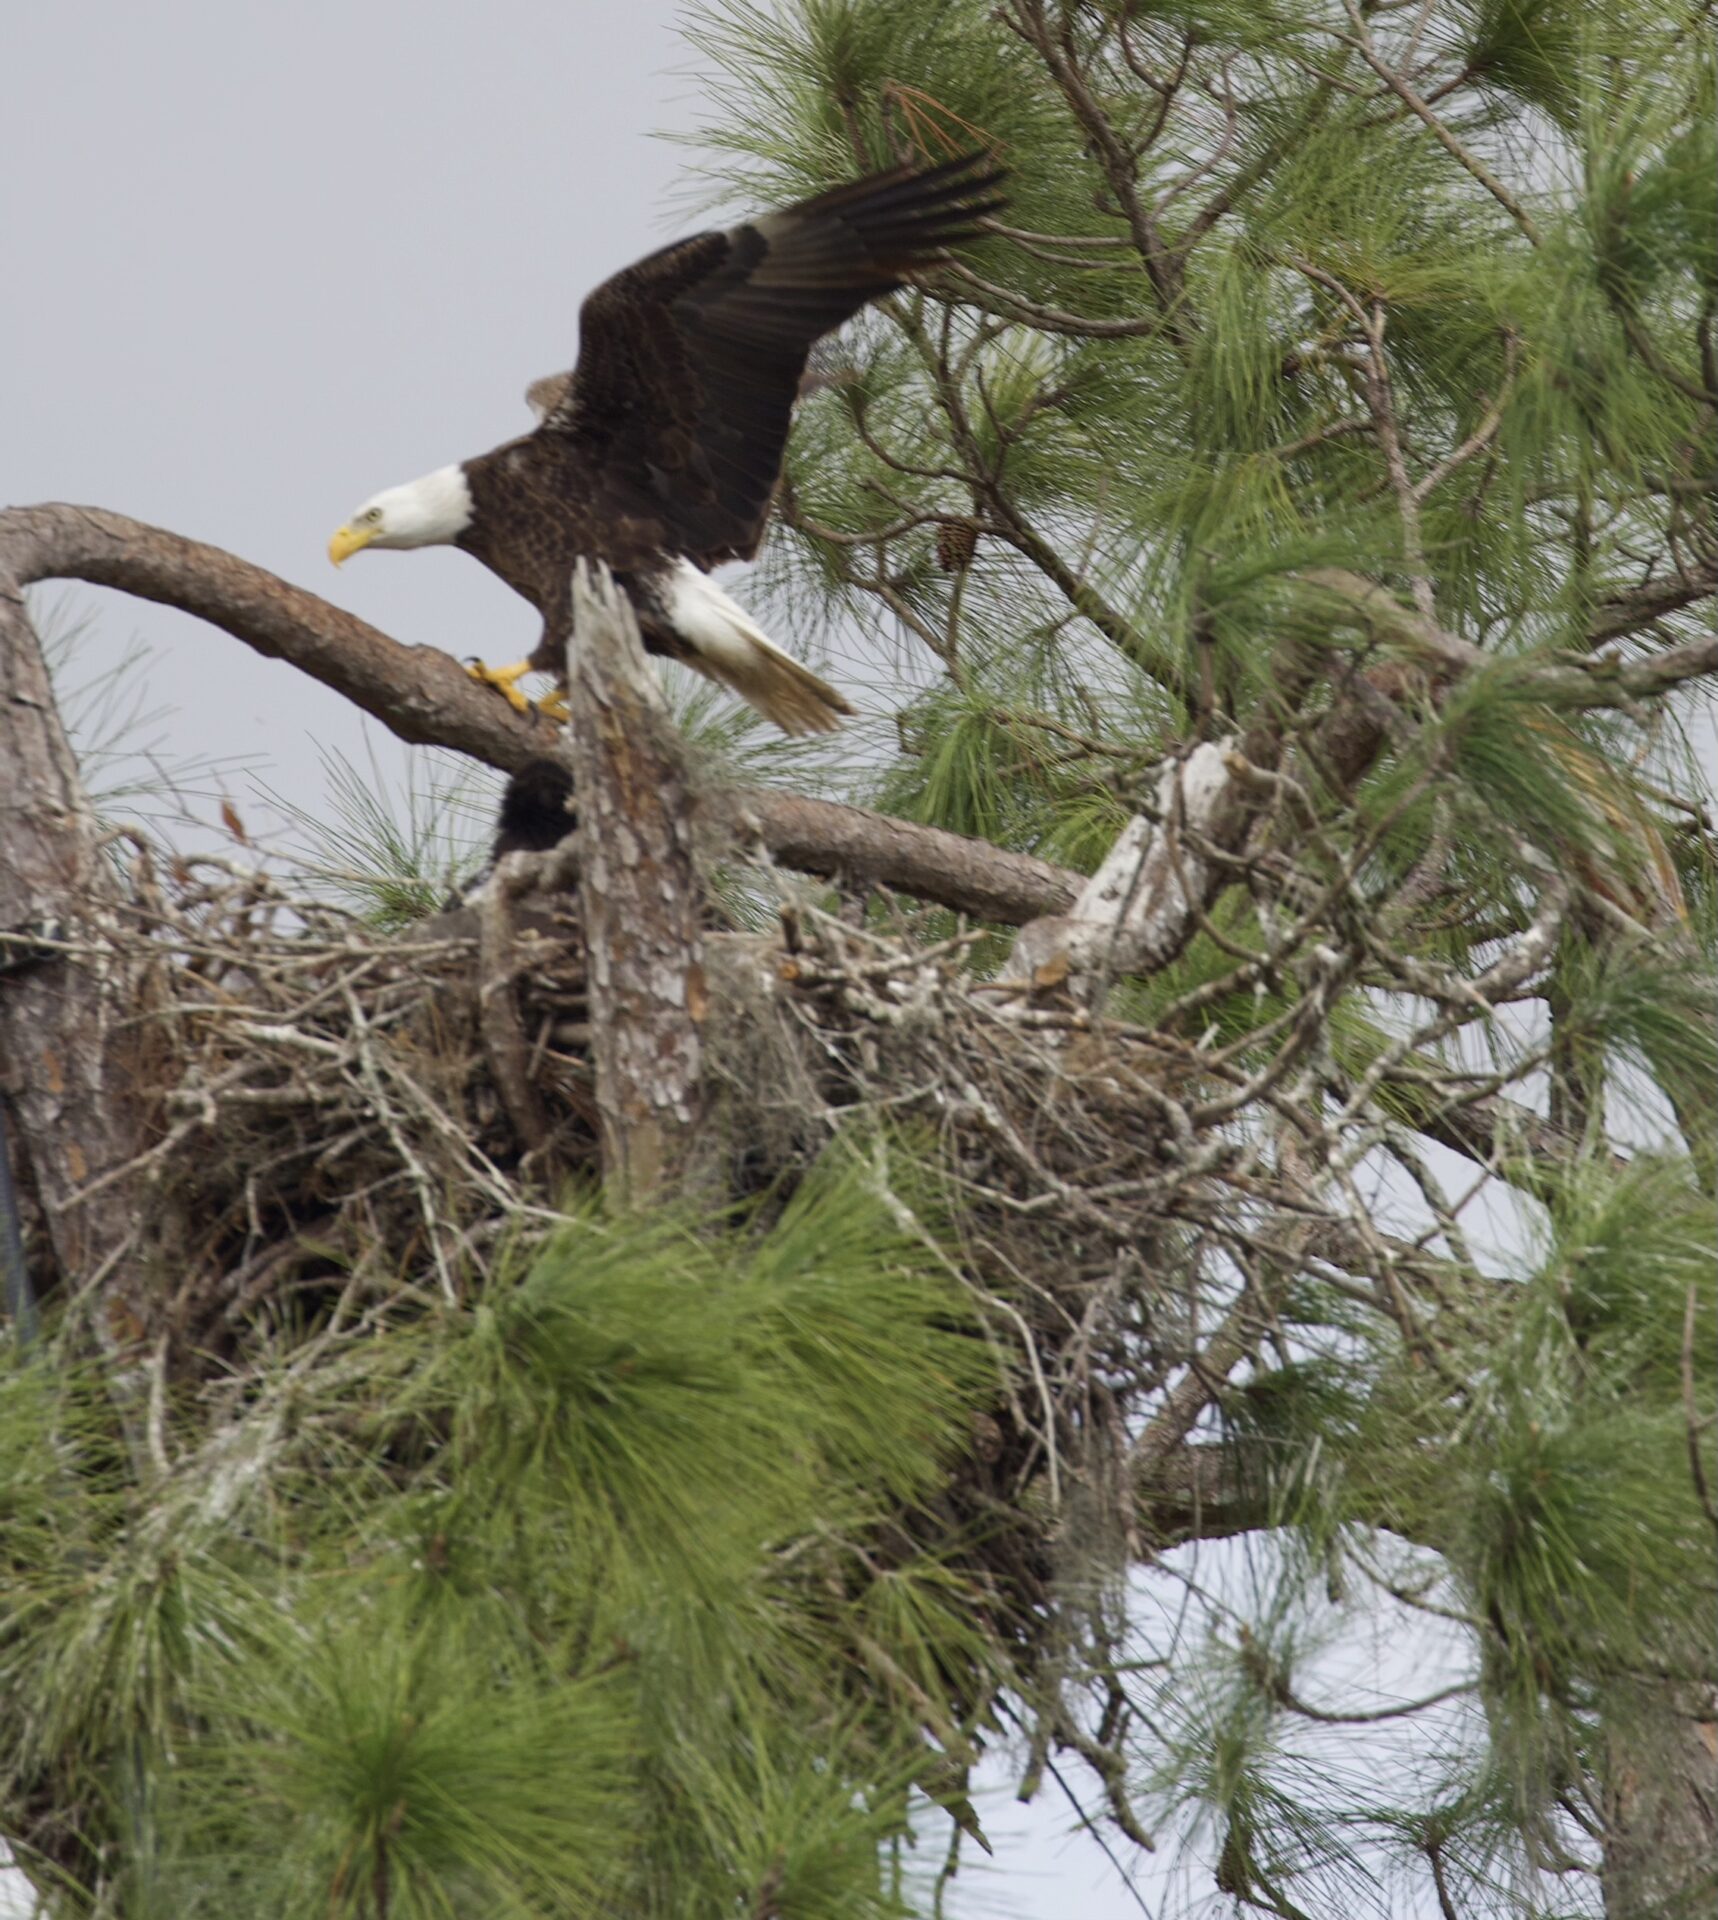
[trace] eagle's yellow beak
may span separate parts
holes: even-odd
[[[375,537],[375,529],[359,529],[347,524],[341,526],[330,539],[328,550],[330,559],[337,567],[354,553],[368,545]]]

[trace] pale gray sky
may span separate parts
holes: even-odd
[[[0,502],[64,499],[116,509],[226,547],[326,596],[403,639],[501,660],[529,647],[538,627],[531,609],[464,554],[366,555],[336,574],[325,556],[328,533],[372,490],[491,446],[529,424],[521,393],[529,379],[572,362],[582,293],[681,225],[664,217],[685,159],[654,130],[692,125],[698,94],[666,0],[497,0],[482,7],[322,0],[238,7],[211,0],[164,0],[143,9],[60,0],[53,6],[9,10],[0,163],[10,278],[0,337]],[[309,680],[174,612],[80,587],[76,602],[99,616],[101,650],[141,635],[155,650],[150,691],[177,712],[165,729],[172,752],[255,755],[270,781],[310,798],[321,790],[316,744],[360,751],[359,716]]]
[[[528,424],[523,387],[573,361],[580,298],[610,272],[683,228],[684,152],[653,134],[695,124],[696,60],[676,34],[669,0],[485,0],[485,5],[157,0],[147,7],[61,0],[7,10],[7,110],[0,118],[0,229],[7,235],[8,295],[0,313],[0,505],[60,499],[114,509],[223,546],[345,606],[400,639],[503,660],[530,648],[536,615],[474,561],[454,551],[364,555],[337,574],[326,559],[327,535],[369,492],[494,445]],[[149,693],[170,710],[158,730],[169,756],[246,755],[268,783],[314,807],[323,797],[319,747],[366,755],[359,715],[316,683],[182,614],[81,586],[71,599],[96,619],[78,670],[87,679],[139,637],[153,649]],[[982,1804],[1000,1856],[968,1874],[952,1912],[1027,1920],[1112,1920],[1140,1912],[1087,1841],[1068,1842],[1065,1807],[1014,1808],[1006,1786]],[[372,722],[369,740],[390,772],[408,755]],[[252,786],[242,775],[225,783],[244,809]]]

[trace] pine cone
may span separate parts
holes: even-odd
[[[938,525],[935,543],[936,560],[943,571],[951,573],[964,570],[971,562],[976,548],[977,530],[967,522],[945,522]]]

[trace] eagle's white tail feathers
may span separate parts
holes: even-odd
[[[663,582],[663,604],[669,626],[687,648],[686,663],[730,689],[790,736],[834,731],[856,709],[823,680],[774,646],[745,611],[691,562],[679,558]]]

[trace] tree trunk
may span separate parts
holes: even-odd
[[[605,570],[580,564],[574,583],[574,630],[568,653],[569,742],[579,818],[580,885],[605,1181],[626,1206],[639,1206],[674,1185],[702,1110],[703,1025],[708,1006],[702,925],[702,890],[692,857],[693,796],[631,606]]]
[[[1690,1711],[1685,1691],[1667,1683],[1648,1683],[1607,1711],[1607,1803],[1603,1885],[1607,1920],[1689,1920],[1712,1913],[1718,1895],[1718,1729],[1709,1700],[1700,1712]]]
[[[41,647],[25,610],[21,582],[6,570],[0,549],[0,1075],[19,1184],[29,1184],[41,1207],[60,1287],[81,1292],[105,1282],[98,1324],[110,1352],[128,1348],[137,1310],[136,1209],[123,1172],[139,1148],[140,1102],[132,1049],[117,1038],[132,988],[105,937],[120,906],[99,833],[56,707]]]

